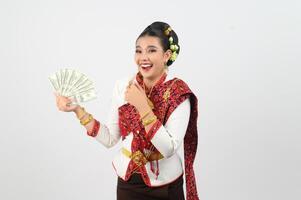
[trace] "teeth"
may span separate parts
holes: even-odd
[[[146,67],[144,68],[151,67],[151,65],[149,64],[142,64],[141,67]]]

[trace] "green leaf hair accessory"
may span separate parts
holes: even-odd
[[[170,44],[173,44],[173,38],[171,37],[169,37],[169,40]]]

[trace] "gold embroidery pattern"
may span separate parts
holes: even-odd
[[[180,79],[175,79],[172,83],[167,89],[164,93],[163,96],[164,100],[167,102],[170,96],[171,92],[170,91],[174,83]]]

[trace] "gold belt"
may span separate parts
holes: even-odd
[[[158,152],[153,152],[146,156],[139,150],[138,150],[133,153],[124,148],[122,148],[122,153],[126,156],[133,160],[134,163],[139,166],[144,165],[149,161],[159,160],[163,158],[162,154]]]

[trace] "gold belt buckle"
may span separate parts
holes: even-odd
[[[131,158],[136,165],[140,167],[141,165],[145,165],[147,162],[147,160],[142,152],[138,150],[139,151],[134,152],[131,156]]]

